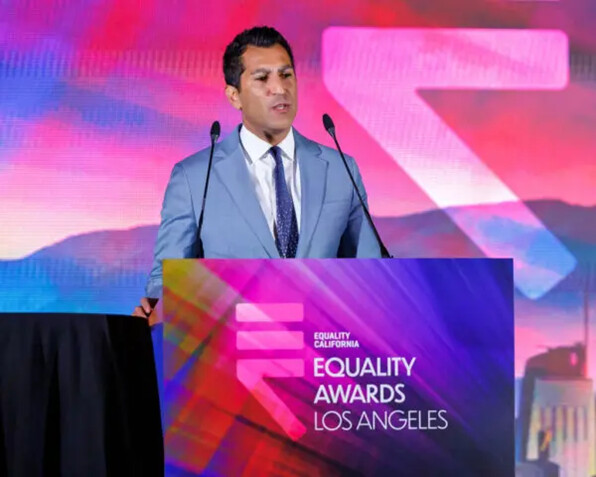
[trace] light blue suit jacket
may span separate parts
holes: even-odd
[[[307,139],[294,130],[296,152],[301,178],[301,219],[297,258],[365,257],[374,258],[380,257],[380,251],[373,233],[364,216],[356,194],[340,157],[337,151]],[[202,236],[205,258],[281,258],[251,182],[237,129],[215,147],[212,169],[205,208]],[[164,197],[152,269],[146,287],[147,297],[160,297],[162,284],[162,258],[191,258],[195,252],[194,247],[209,157],[209,147],[175,164]],[[353,158],[345,156],[362,196],[366,201],[366,194],[359,171]]]

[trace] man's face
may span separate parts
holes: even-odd
[[[297,86],[295,74],[289,55],[281,45],[277,44],[267,48],[248,46],[242,57],[244,71],[240,78],[240,89],[227,85],[226,94],[232,105],[242,111],[243,124],[252,132],[269,142],[273,142],[283,139],[291,127],[297,111]]]

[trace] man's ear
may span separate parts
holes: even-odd
[[[240,101],[239,93],[237,88],[231,85],[226,85],[225,89],[225,93],[228,100],[232,106],[236,109],[241,110],[242,108],[241,99]]]

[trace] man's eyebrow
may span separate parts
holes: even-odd
[[[253,75],[266,73],[267,74],[271,73],[272,69],[270,68],[266,68],[262,67],[257,69],[252,72],[251,71],[251,76]],[[277,69],[278,72],[281,72],[285,71],[289,69],[293,69],[293,65],[287,64],[282,66]]]
[[[251,75],[259,74],[263,73],[267,73],[267,74],[271,72],[271,69],[267,68],[259,68],[251,72]]]

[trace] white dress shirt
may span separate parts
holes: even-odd
[[[240,139],[248,169],[259,203],[266,219],[271,233],[275,236],[274,230],[276,215],[276,197],[274,177],[275,160],[270,151],[271,145],[250,131],[242,125],[240,132]],[[301,204],[301,194],[299,164],[295,156],[295,143],[293,129],[290,129],[289,134],[277,145],[281,149],[286,183],[292,198],[297,220],[298,228],[300,232]]]

